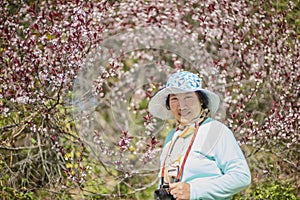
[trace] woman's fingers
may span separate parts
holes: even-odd
[[[185,200],[190,198],[190,185],[188,183],[182,182],[178,182],[176,183],[171,183],[170,186],[170,193],[174,196],[175,196],[176,199],[180,199]]]

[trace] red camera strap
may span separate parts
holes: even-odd
[[[189,145],[187,149],[182,163],[178,174],[177,175],[177,180],[180,180],[183,172],[186,161],[190,152],[192,146],[196,137],[198,130],[200,126],[200,123],[197,123],[196,128],[194,131],[194,133],[191,140]],[[168,150],[167,154],[164,160],[163,167],[162,165],[161,177],[164,178],[165,165],[167,158],[167,157],[170,152],[169,152],[171,148],[174,144],[171,143]]]

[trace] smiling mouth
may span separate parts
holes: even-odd
[[[179,116],[184,117],[190,114],[190,111],[188,110],[184,110],[179,112]]]

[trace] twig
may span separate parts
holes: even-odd
[[[130,194],[131,194],[145,190],[150,187],[157,183],[158,179],[158,176],[155,180],[148,184],[143,187],[135,189],[133,192],[129,193]]]
[[[4,146],[0,146],[0,149],[12,151],[28,150],[39,148],[40,148],[40,146],[36,145],[38,146],[33,146],[19,147],[14,147]],[[42,147],[46,145],[41,145],[41,147]]]
[[[49,181],[50,179],[51,181],[51,178],[47,172],[48,171],[46,167],[45,162],[43,155],[43,150],[41,146],[41,140],[40,135],[41,134],[37,133],[37,138],[39,149],[39,154],[42,161],[42,165],[44,170],[44,172],[47,176]],[[42,128],[44,124],[43,125],[44,121],[42,121]]]

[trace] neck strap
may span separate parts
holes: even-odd
[[[186,152],[182,163],[176,178],[177,182],[178,181],[180,180],[183,172],[186,161],[192,146],[196,136],[201,123],[197,123],[196,128],[194,131],[194,133],[189,145]],[[163,182],[164,179],[165,164],[167,159],[168,154],[167,154],[164,160],[164,162],[162,167],[161,176]],[[169,147],[168,152],[169,154],[170,147],[174,145],[174,144],[171,143]]]

